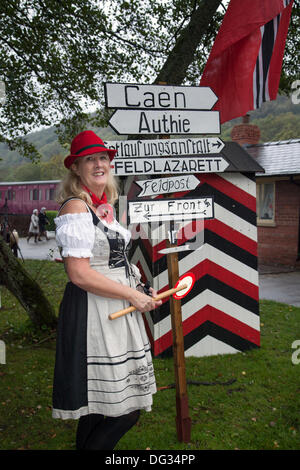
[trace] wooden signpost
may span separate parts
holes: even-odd
[[[184,340],[182,327],[181,304],[180,299],[176,299],[171,296],[170,301],[171,318],[173,341],[173,355],[175,375],[176,393],[176,425],[178,440],[186,443],[190,441],[191,431],[191,420],[189,416],[188,400],[186,374],[184,351]],[[167,253],[167,259],[169,282],[174,286],[179,278],[178,253]],[[171,248],[174,246],[171,242],[167,240],[167,248]]]
[[[191,174],[223,171],[229,164],[219,153],[225,145],[219,138],[187,139],[169,139],[169,134],[220,134],[219,112],[211,110],[218,99],[210,88],[158,85],[122,84],[105,83],[106,107],[116,109],[108,124],[119,134],[157,134],[160,139],[146,141],[106,142],[106,146],[119,149],[113,163],[113,172],[117,175],[149,175],[164,174],[166,178],[152,179],[136,182],[142,190],[138,197],[166,194],[166,199],[142,199],[138,201],[128,201],[128,212],[130,223],[148,223],[152,221],[170,221],[170,236],[166,248],[169,282],[170,287],[177,285],[179,278],[178,255],[179,248],[176,243],[174,224],[175,220],[189,220],[214,217],[213,197],[173,199],[172,193],[190,190],[197,186],[200,181]],[[173,343],[173,351],[176,385],[176,428],[179,441],[189,442],[191,434],[191,420],[189,416],[184,350],[184,339],[182,327],[181,303],[179,294],[170,297],[170,303]],[[117,316],[124,313],[116,312]],[[184,249],[190,249],[188,244]]]

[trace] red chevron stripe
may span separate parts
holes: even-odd
[[[184,321],[182,325],[183,329],[183,335],[186,335],[209,320],[219,326],[241,337],[258,346],[260,345],[260,332],[252,328],[236,319],[209,305],[207,305]],[[172,345],[172,331],[170,330],[169,332],[157,339],[154,343],[154,354],[156,355],[160,354]]]
[[[207,274],[217,279],[235,289],[254,299],[255,300],[259,301],[259,287],[256,285],[246,280],[217,264],[207,259],[194,266],[187,271],[194,273],[196,281]],[[160,289],[159,294],[170,288],[167,284],[166,286]]]
[[[256,198],[242,189],[218,175],[206,173],[207,174],[198,174],[194,175],[200,180],[200,185],[206,182],[206,183],[233,199],[240,203],[251,210],[256,212]],[[173,198],[183,197],[191,191],[187,191],[185,192],[177,193],[173,195]],[[163,198],[165,195],[161,195],[156,198]]]
[[[205,258],[201,263],[188,270],[194,273],[197,280],[203,276],[207,274],[217,279],[233,288],[238,290],[248,296],[258,301],[259,299],[259,290],[258,286],[246,280],[217,264]]]
[[[211,306],[207,305],[202,309],[191,316],[183,322],[183,332],[184,336],[195,329],[206,321],[208,320],[225,329],[259,346],[260,344],[260,332],[245,324],[225,313]]]
[[[159,253],[160,250],[164,248],[166,248],[166,240],[162,240],[154,246],[152,247],[153,251],[152,256],[153,262],[155,262],[159,259],[166,255]]]
[[[206,220],[205,227],[210,230],[243,249],[256,256],[257,256],[257,242],[240,233],[239,231],[232,228],[226,225],[222,222],[216,219]]]
[[[141,280],[144,284],[146,282],[147,278],[143,269],[142,265],[140,261],[139,260],[136,264],[136,265],[138,268],[141,274]]]
[[[249,238],[243,234],[222,222],[217,219],[210,219],[196,225],[196,221],[192,221],[184,226],[183,229],[178,232],[178,245],[181,245],[199,233],[205,228],[215,233],[226,240],[227,240],[243,249],[253,255],[257,257],[257,242],[254,240]],[[154,262],[166,255],[159,253],[161,249],[166,247],[166,241],[164,240],[155,245],[153,247],[147,239],[147,250],[150,256],[149,248],[153,250],[152,258]]]
[[[220,176],[216,174],[211,174],[207,173],[203,175],[198,176],[200,180],[200,184],[205,182],[226,195],[240,203],[251,210],[256,212],[256,198],[243,190],[239,188],[235,185],[224,179]]]
[[[257,242],[240,233],[240,232],[225,224],[217,219],[204,220],[204,228],[202,224],[202,230],[206,228],[207,229],[215,233],[225,239],[231,242],[255,256],[257,256]],[[180,245],[184,243],[188,240],[191,235],[196,236],[196,225],[192,226],[193,222],[191,222],[184,227],[178,234],[178,238],[180,242]],[[201,227],[201,224],[198,225]]]

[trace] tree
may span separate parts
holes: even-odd
[[[202,70],[226,8],[220,0],[104,0],[100,1],[90,0],[11,0],[0,4],[0,49],[1,77],[6,89],[6,100],[0,109],[0,141],[7,143],[11,149],[17,149],[30,159],[38,159],[39,155],[35,148],[24,139],[25,135],[38,125],[48,126],[56,123],[61,143],[69,142],[76,133],[88,124],[97,126],[106,124],[107,115],[103,109],[103,81],[155,82],[163,81],[173,84],[198,84]],[[299,18],[299,0],[295,0],[293,22],[286,55],[288,59],[284,65],[284,87],[292,79],[297,79],[298,69],[294,66],[295,52],[299,51],[299,39],[296,26]],[[96,114],[90,115],[87,111],[87,105],[97,104]],[[7,255],[0,245],[0,257],[2,261]]]
[[[41,179],[44,180],[56,180],[61,179],[66,175],[67,171],[63,163],[63,158],[60,154],[56,154],[51,157],[47,162],[44,162],[40,164],[41,174]]]
[[[11,0],[0,4],[0,49],[1,75],[6,88],[6,100],[0,111],[0,133],[2,141],[6,141],[12,148],[19,148],[27,157],[38,158],[38,153],[21,137],[39,125],[62,124],[62,139],[69,141],[79,128],[83,128],[90,117],[85,103],[96,105],[97,112],[93,119],[94,125],[103,125],[107,116],[102,112],[104,81],[133,81],[152,82],[163,81],[174,84],[198,84],[205,63],[226,8],[220,0],[103,0],[99,2],[91,0]],[[299,0],[295,0],[284,62],[282,88],[289,91],[291,81],[297,79],[298,65],[296,58],[299,54],[299,36],[297,32],[299,17]]]
[[[38,327],[46,326],[51,327],[56,327],[57,321],[53,307],[43,293],[38,283],[34,280],[31,277],[16,257],[12,255],[10,248],[0,236],[0,250],[1,254],[0,259],[0,283],[3,285],[17,298],[28,314],[33,324]]]

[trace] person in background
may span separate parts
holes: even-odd
[[[31,216],[28,234],[27,238],[27,242],[29,242],[30,238],[34,236],[34,240],[36,244],[37,242],[37,238],[39,234],[39,221],[38,210],[36,209],[34,209]]]
[[[118,200],[117,183],[110,169],[116,150],[107,149],[102,140],[92,131],[83,131],[72,140],[70,155],[63,162],[69,170],[58,201],[62,204],[55,221],[56,227],[56,241],[61,253],[69,280],[60,307],[56,348],[56,355],[54,375],[52,417],[78,420],[76,439],[76,450],[112,450],[124,434],[139,420],[140,410],[151,411],[153,394],[157,391],[151,355],[151,348],[141,312],[147,312],[160,306],[162,302],[153,300],[156,292],[150,287],[150,294],[145,293],[138,268],[127,260],[131,233],[116,221],[111,204]],[[127,307],[131,304],[138,310],[114,320],[109,319],[108,315]]]
[[[38,216],[39,220],[39,236],[38,240],[41,241],[41,236],[45,236],[46,240],[49,240],[48,236],[47,238],[46,225],[49,224],[49,221],[47,217],[45,212],[46,208],[44,207],[42,207]]]

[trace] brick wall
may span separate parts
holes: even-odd
[[[275,227],[268,227],[258,226],[258,260],[259,264],[274,265],[280,265],[295,266],[297,260],[298,250],[299,224],[300,202],[300,187],[288,181],[276,181],[275,194]]]

